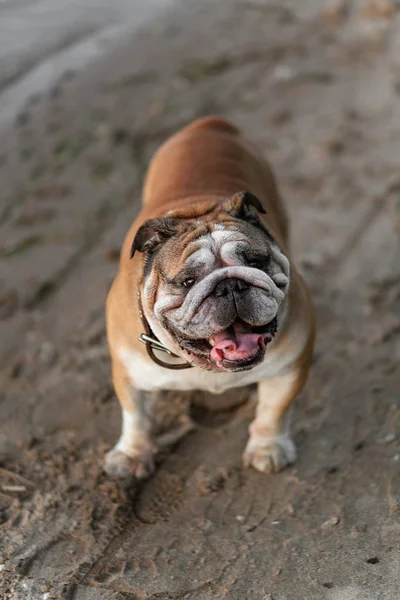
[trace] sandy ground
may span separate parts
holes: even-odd
[[[150,17],[172,2],[168,0],[114,0],[110,3],[106,0],[0,0],[0,89],[18,80],[40,61],[89,38],[100,32],[116,27],[121,31],[127,25],[132,28]]]
[[[202,2],[186,2],[162,19],[156,19],[121,48],[80,73],[66,71],[50,91],[30,97],[10,130],[2,133],[0,149],[0,330],[1,348],[0,421],[0,583],[3,599],[124,600],[222,600],[400,600],[400,446],[399,442],[400,336],[400,177],[400,15],[394,2],[249,2]],[[292,218],[294,255],[311,287],[318,315],[319,331],[313,369],[306,389],[296,404],[293,429],[300,456],[297,465],[273,477],[241,469],[241,456],[253,407],[246,391],[225,398],[237,407],[216,412],[211,398],[165,397],[160,430],[167,430],[179,421],[179,414],[191,413],[197,428],[159,457],[157,473],[145,484],[119,484],[102,474],[103,455],[119,435],[120,411],[112,390],[104,327],[104,297],[115,273],[120,243],[139,206],[141,180],[152,152],[172,132],[195,117],[216,112],[234,120],[265,152],[275,169]]]
[[[91,62],[97,61],[134,36],[137,30],[156,17],[161,19],[164,13],[174,4],[176,0],[113,0],[110,4],[109,0],[0,0],[0,131],[10,124],[24,107],[26,101],[30,96],[48,91],[66,71],[77,70],[81,71],[89,66]]]

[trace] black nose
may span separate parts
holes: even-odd
[[[220,281],[217,285],[214,290],[214,294],[217,296],[225,296],[231,293],[236,292],[243,292],[249,288],[249,284],[241,279],[233,278],[227,278],[229,279],[224,279]]]

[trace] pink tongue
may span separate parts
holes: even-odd
[[[211,351],[211,356],[214,361],[219,362],[224,359],[231,360],[241,360],[252,357],[258,352],[259,348],[265,345],[263,336],[259,334],[251,332],[250,328],[246,328],[242,323],[234,323],[234,332],[229,332],[225,330],[219,333],[214,336],[215,344]]]

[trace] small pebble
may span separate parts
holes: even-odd
[[[340,521],[339,517],[335,516],[332,516],[321,525],[322,529],[323,527],[324,529],[338,524]]]
[[[277,66],[276,66],[273,72],[273,78],[277,81],[288,81],[292,80],[296,77],[296,73],[293,68],[287,65],[279,65]]]
[[[382,438],[377,440],[377,443],[384,445],[388,444],[392,442],[396,439],[396,435],[392,432],[391,432],[387,434]]]
[[[287,508],[288,512],[289,515],[294,516],[295,514],[295,509],[293,505],[291,504],[289,504]]]
[[[25,486],[21,485],[2,485],[2,491],[7,492],[15,492],[13,493],[25,492],[27,491]]]

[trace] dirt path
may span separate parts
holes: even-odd
[[[57,53],[108,29],[118,28],[121,34],[126,25],[133,27],[145,21],[168,5],[168,0],[149,0],[145,3],[135,0],[113,0],[112,4],[104,0],[97,0],[95,4],[90,0],[0,0],[0,91],[6,86],[18,80],[38,63]]]
[[[123,600],[211,599],[264,600],[398,600],[400,596],[400,446],[399,442],[400,276],[399,249],[400,15],[391,1],[322,3],[308,0],[301,3],[209,2],[201,1],[181,7],[135,36],[130,44],[82,74],[65,73],[50,92],[30,99],[11,130],[2,136],[0,151],[0,311],[1,367],[0,400],[0,585],[4,599]],[[241,454],[253,408],[251,402],[219,414],[203,408],[201,401],[212,408],[212,398],[198,399],[192,413],[199,427],[160,459],[156,475],[142,486],[121,486],[102,474],[102,456],[119,435],[119,409],[111,387],[103,318],[105,293],[115,272],[119,246],[139,204],[141,179],[152,152],[171,132],[195,117],[216,112],[233,119],[264,149],[275,169],[292,217],[294,253],[312,289],[320,325],[313,370],[306,390],[297,403],[293,426],[300,457],[296,466],[272,478],[241,469]],[[189,411],[187,397],[166,398],[169,411],[161,428],[177,422],[177,409]]]

